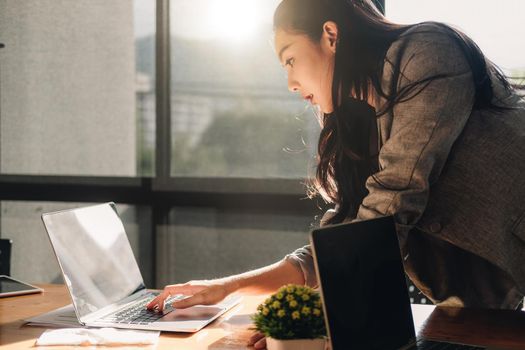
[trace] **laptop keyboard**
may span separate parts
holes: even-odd
[[[484,347],[474,346],[444,342],[433,341],[421,339],[417,339],[417,344],[411,347],[410,350],[440,350],[444,349],[449,350],[456,350],[454,349],[463,350],[480,350],[487,349]]]
[[[176,300],[184,298],[182,295],[173,296],[167,299],[166,298],[165,307],[162,312],[158,312],[146,309],[146,305],[155,297],[159,294],[157,293],[150,293],[134,303],[123,309],[102,318],[103,321],[114,323],[146,325],[156,321],[172,311],[174,310],[169,304]]]

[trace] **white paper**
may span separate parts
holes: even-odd
[[[126,330],[111,328],[65,328],[61,329],[46,330],[36,341],[36,346],[63,345],[104,345],[108,346],[123,345],[154,345],[157,343],[160,333],[159,331]]]

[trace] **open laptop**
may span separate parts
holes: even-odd
[[[363,350],[436,349],[487,349],[483,347],[434,341],[416,338],[411,308],[394,220],[391,216],[377,219],[347,224],[341,224],[313,230],[310,238],[316,269],[317,277],[320,284],[326,323],[333,350],[349,349]]]
[[[210,306],[196,306],[186,309],[173,309],[170,305],[171,301],[184,297],[180,295],[172,296],[166,302],[166,308],[162,313],[146,310],[145,305],[160,292],[146,289],[134,255],[114,203],[106,203],[87,207],[43,214],[42,219],[61,269],[72,299],[76,315],[80,324],[93,327],[108,327],[179,332],[196,332],[208,324],[238,303],[241,297],[233,296],[218,304]]]

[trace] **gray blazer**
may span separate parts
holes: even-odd
[[[453,76],[432,81],[421,93],[408,101],[397,104],[392,112],[378,118],[380,170],[375,175],[385,187],[370,178],[365,182],[369,193],[364,199],[355,220],[364,220],[392,214],[396,221],[406,272],[416,285],[435,303],[449,305],[479,306],[499,308],[515,308],[525,292],[525,103],[515,94],[507,94],[496,79],[492,79],[496,103],[516,108],[499,114],[491,111],[473,111],[474,89],[470,68],[459,47],[444,31],[443,27],[427,23],[412,28],[391,46],[386,55],[382,87],[389,93],[392,82],[401,87],[410,82],[441,73],[452,73]],[[284,258],[301,268],[308,285],[317,286],[310,249],[307,245]],[[393,67],[399,63],[403,69],[396,82]],[[378,97],[375,107],[380,107],[385,101]]]

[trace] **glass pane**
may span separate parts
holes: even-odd
[[[136,45],[140,46],[139,38],[153,32],[154,19],[138,20],[153,16],[153,1],[136,0],[137,12],[134,16],[134,3],[126,0],[103,2],[61,2],[29,0],[0,2],[0,41],[6,45],[0,52],[0,172],[6,174],[90,175],[107,176],[133,176],[151,171],[151,165],[144,165],[147,145],[151,144],[152,126],[142,122],[146,114],[154,114],[151,103],[154,84],[144,62],[152,62],[153,47],[141,48],[135,65]]]
[[[470,0],[455,1],[451,0],[386,0],[386,16],[394,22],[405,23],[415,23],[428,20],[444,22],[455,26],[463,31],[475,41],[487,57],[503,69],[505,73],[511,76],[525,76],[525,40],[521,39],[525,37],[525,26],[521,25],[523,15],[525,11],[525,2],[520,0],[503,0],[497,2],[497,7],[495,2]]]
[[[157,278],[159,287],[172,283],[184,282],[193,279],[205,279],[221,277],[268,265],[281,259],[287,254],[308,243],[308,230],[313,221],[312,215],[279,215],[244,213],[207,208],[192,208],[178,207],[171,210],[169,218],[169,225],[160,229],[157,237],[158,255],[158,265]]]
[[[95,203],[34,202],[10,201],[1,201],[0,206],[0,239],[12,239],[11,266],[11,276],[28,282],[43,283],[63,283],[61,272],[41,219],[42,213],[68,209],[91,205]],[[132,249],[139,265],[144,280],[147,286],[152,286],[152,264],[153,258],[151,227],[151,211],[148,207],[117,204],[117,209],[122,220]]]
[[[201,0],[195,1],[171,0],[171,7],[172,119],[172,174],[187,176],[247,177],[273,177],[298,178],[306,176],[312,166],[312,156],[315,152],[319,130],[312,112],[299,97],[288,92],[285,72],[279,64],[273,49],[272,17],[279,0]]]
[[[136,136],[137,170],[137,176],[154,176],[155,170],[155,122],[156,118],[155,111],[155,42],[154,38],[155,32],[155,1],[151,0],[134,0],[134,23],[136,83],[135,87],[136,95],[136,125],[137,129]]]

